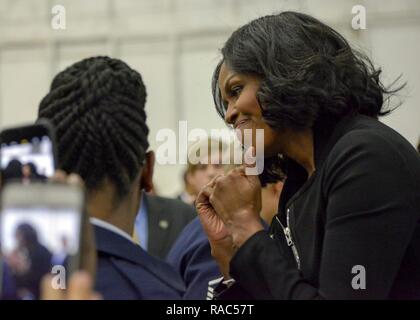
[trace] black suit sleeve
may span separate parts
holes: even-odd
[[[332,151],[325,164],[325,173],[322,193],[326,200],[326,213],[325,232],[317,287],[309,283],[302,277],[284,243],[271,239],[265,231],[260,231],[250,238],[238,251],[231,262],[231,274],[245,291],[255,299],[383,299],[388,298],[395,278],[419,217],[418,206],[418,174],[411,172],[412,166],[396,146],[392,145],[382,137],[373,133],[353,132],[340,139]],[[363,266],[365,271],[366,286],[364,290],[355,290],[351,283],[359,273],[352,273],[354,266]],[[220,298],[232,299],[237,295],[235,285],[223,293]]]

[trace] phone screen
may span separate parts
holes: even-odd
[[[2,142],[0,151],[1,155],[1,168],[4,181],[15,180],[28,183],[34,181],[40,181],[45,180],[53,175],[55,170],[54,166],[53,147],[52,141],[48,135],[36,136],[26,139],[21,139],[17,141],[12,141]]]
[[[0,218],[1,252],[4,272],[8,277],[8,281],[14,286],[17,299],[40,299],[40,282],[44,275],[51,272],[58,267],[66,270],[78,254],[80,244],[81,214],[77,210],[69,208],[55,208],[39,206],[34,207],[12,206],[2,208]]]

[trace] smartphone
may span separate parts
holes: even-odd
[[[0,134],[0,165],[2,180],[2,185],[11,181],[17,181],[25,183],[29,183],[35,181],[42,181],[46,180],[54,174],[56,166],[56,155],[54,133],[52,127],[47,120],[42,119],[35,124],[11,128],[3,130]]]
[[[49,183],[32,183],[27,185],[11,182],[4,187],[1,197],[0,219],[1,275],[2,280],[0,297],[30,300],[40,299],[40,282],[44,275],[50,273],[57,281],[57,288],[65,289],[65,284],[69,276],[76,270],[80,270],[81,260],[82,229],[85,198],[82,188],[70,185]]]

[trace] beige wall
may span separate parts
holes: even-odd
[[[125,60],[142,73],[149,93],[147,108],[151,130],[150,139],[153,149],[160,145],[154,140],[157,130],[164,127],[177,130],[178,120],[187,120],[189,128],[224,128],[223,124],[214,111],[210,89],[210,78],[218,57],[218,50],[233,29],[255,17],[281,10],[300,10],[314,15],[333,25],[353,42],[371,53],[377,64],[383,66],[385,79],[389,80],[401,73],[409,85],[404,93],[405,103],[401,108],[383,120],[403,135],[412,143],[416,143],[420,133],[420,62],[420,1],[414,0],[397,1],[303,0],[284,1],[276,0],[131,0],[0,0],[0,126],[7,126],[35,120],[38,103],[45,93],[54,74],[75,61],[88,56],[108,54]],[[157,166],[155,180],[159,193],[172,196],[182,188],[181,177],[182,165]],[[67,30],[55,30],[50,27],[51,8],[56,3],[64,5],[67,11]],[[354,4],[364,4],[367,9],[367,30],[351,30],[351,9]]]

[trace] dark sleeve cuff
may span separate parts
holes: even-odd
[[[254,298],[248,294],[239,284],[235,282],[232,286],[228,286],[221,281],[214,289],[212,300],[251,300]]]
[[[230,272],[232,276],[236,279],[236,277],[231,273],[234,272],[235,274],[235,270],[241,270],[241,266],[248,265],[248,258],[255,256],[256,251],[262,248],[267,241],[274,241],[272,240],[266,230],[262,230],[257,232],[248,239],[238,250],[235,254],[230,263]]]
[[[293,273],[298,273],[295,261],[292,253],[285,240],[280,239],[272,239],[266,231],[263,230],[256,233],[247,240],[237,251],[230,263],[230,275],[236,280],[236,284],[240,285],[249,295],[256,299],[273,299],[273,282],[278,283],[285,280],[284,277],[290,275],[289,270],[293,270]]]

